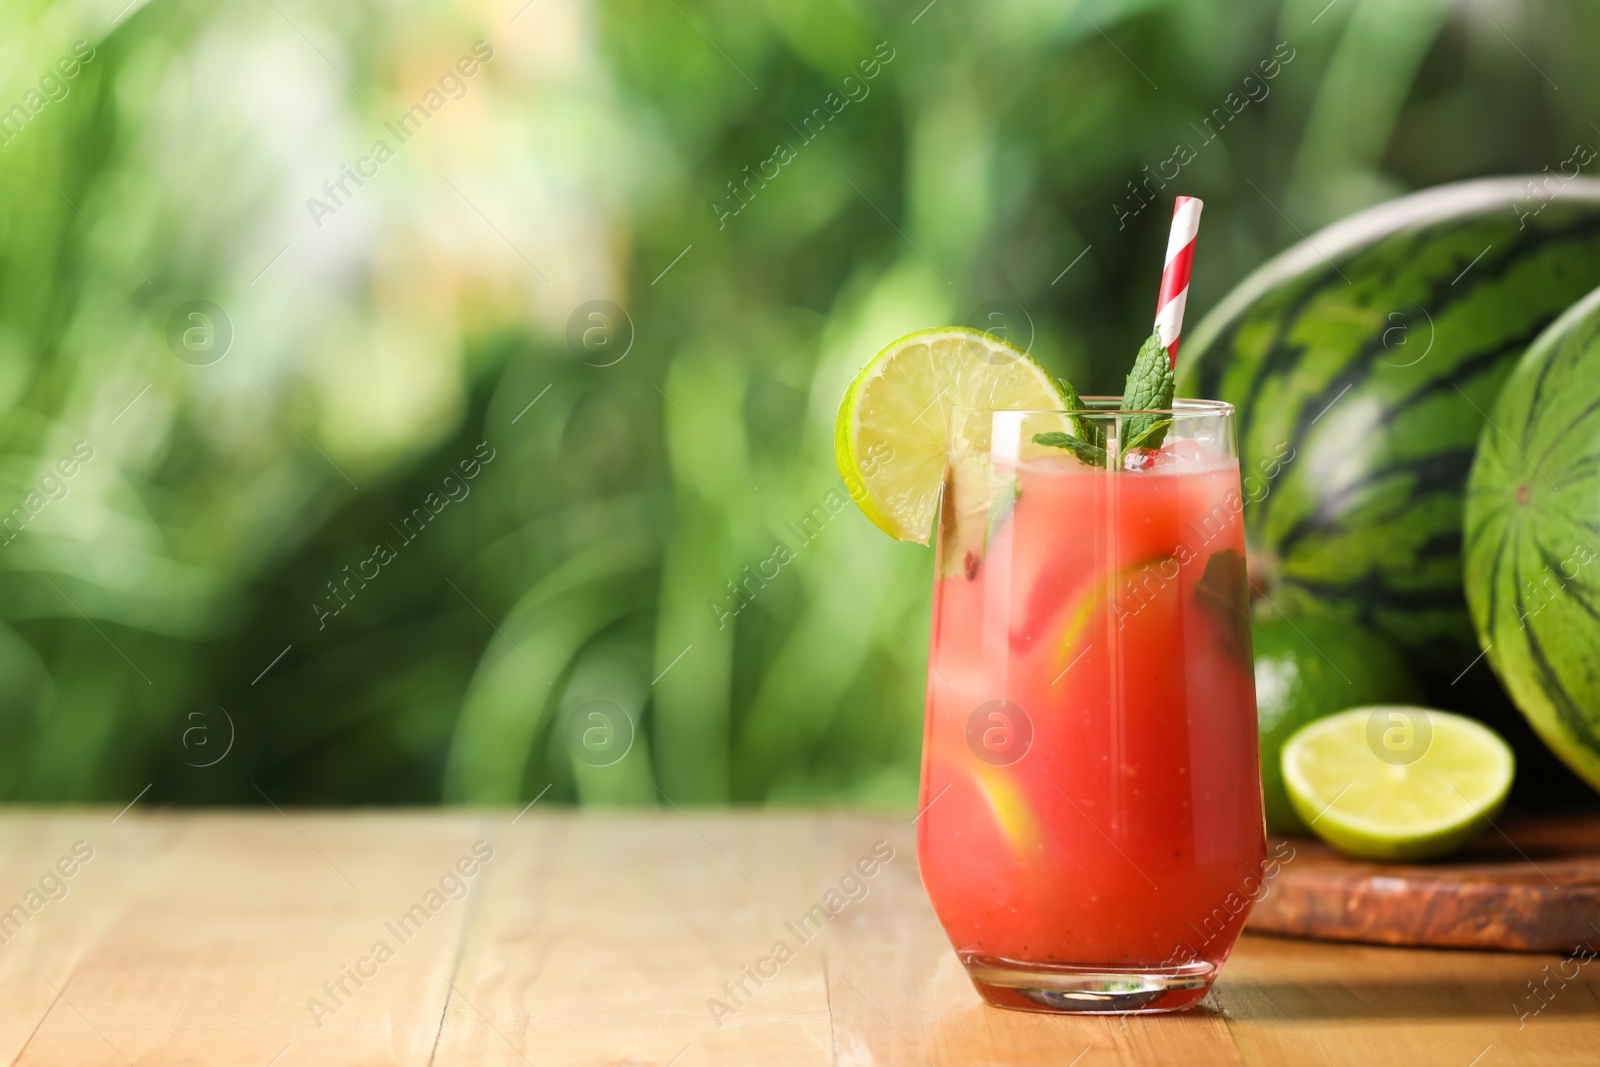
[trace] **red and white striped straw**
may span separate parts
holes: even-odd
[[[1196,197],[1177,196],[1167,248],[1155,322],[1162,342],[1168,348],[1171,361],[1175,367],[1189,285],[1194,248],[1203,202]]]

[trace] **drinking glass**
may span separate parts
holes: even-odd
[[[1086,398],[1087,412],[957,410],[938,536],[918,839],[920,873],[940,920],[980,994],[996,1006],[1044,1012],[1147,1012],[1183,1009],[1204,997],[1261,894],[1265,845],[1239,469],[1231,405],[1179,399],[1169,411],[1129,411],[1113,398]],[[1105,437],[1101,466],[1050,443],[1096,436]],[[1126,447],[1157,422],[1166,425],[1162,448]]]

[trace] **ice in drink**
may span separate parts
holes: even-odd
[[[1123,470],[1091,466],[1069,453],[1029,447],[1028,415],[995,413],[992,448],[982,456],[956,457],[947,487],[933,606],[919,840],[921,875],[944,928],[984,995],[997,1004],[1041,1010],[1143,1010],[1181,1007],[1201,997],[1231,949],[1260,885],[1264,846],[1239,473],[1229,430],[1187,435],[1181,416],[1165,448],[1135,456]]]

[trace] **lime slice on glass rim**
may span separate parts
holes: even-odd
[[[846,391],[837,418],[835,436],[836,460],[840,471],[862,511],[879,528],[899,540],[928,544],[947,471],[956,448],[987,449],[987,440],[956,441],[952,429],[955,408],[1006,410],[1063,409],[1066,401],[1054,379],[1025,352],[992,335],[964,327],[945,327],[914,332],[886,346],[868,363]]]
[[[1511,749],[1496,733],[1476,721],[1436,709],[1397,705],[1354,708],[1312,722],[1292,734],[1280,753],[1284,782],[1292,807],[1309,828],[1334,848],[1356,857],[1380,860],[1414,860],[1439,856],[1457,849],[1486,828],[1507,797],[1516,769]]]

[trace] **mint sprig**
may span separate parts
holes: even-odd
[[[1102,468],[1106,466],[1107,455],[1106,448],[1089,443],[1074,435],[1063,432],[1056,431],[1036,434],[1032,438],[1036,444],[1069,450],[1079,459],[1088,465]]]
[[[1034,434],[1033,441],[1037,444],[1069,450],[1081,461],[1091,466],[1103,468],[1107,465],[1106,439],[1103,428],[1092,419],[1075,413],[1087,412],[1087,408],[1070,382],[1063,378],[1056,378],[1074,433],[1057,431]]]
[[[1171,408],[1175,394],[1175,379],[1169,352],[1160,343],[1159,326],[1141,347],[1124,386],[1123,407],[1129,410],[1157,411]],[[1172,422],[1170,417],[1157,414],[1142,414],[1129,417],[1123,433],[1122,457],[1132,448],[1159,449]]]
[[[1157,413],[1171,408],[1175,394],[1175,378],[1168,349],[1160,344],[1159,326],[1141,347],[1124,386],[1123,408],[1146,413],[1129,416],[1123,429],[1121,446],[1116,468],[1122,470],[1122,461],[1132,449],[1159,449],[1172,425],[1172,417]],[[1069,450],[1087,465],[1103,468],[1108,465],[1109,456],[1104,428],[1091,418],[1083,417],[1089,411],[1070,382],[1057,378],[1074,433],[1058,431],[1034,434],[1035,444]]]
[[[1084,443],[1103,450],[1106,443],[1104,429],[1095,420],[1075,414],[1071,421],[1075,435]],[[1089,410],[1072,384],[1064,378],[1056,378],[1065,400],[1065,409],[1071,413],[1083,413]]]

